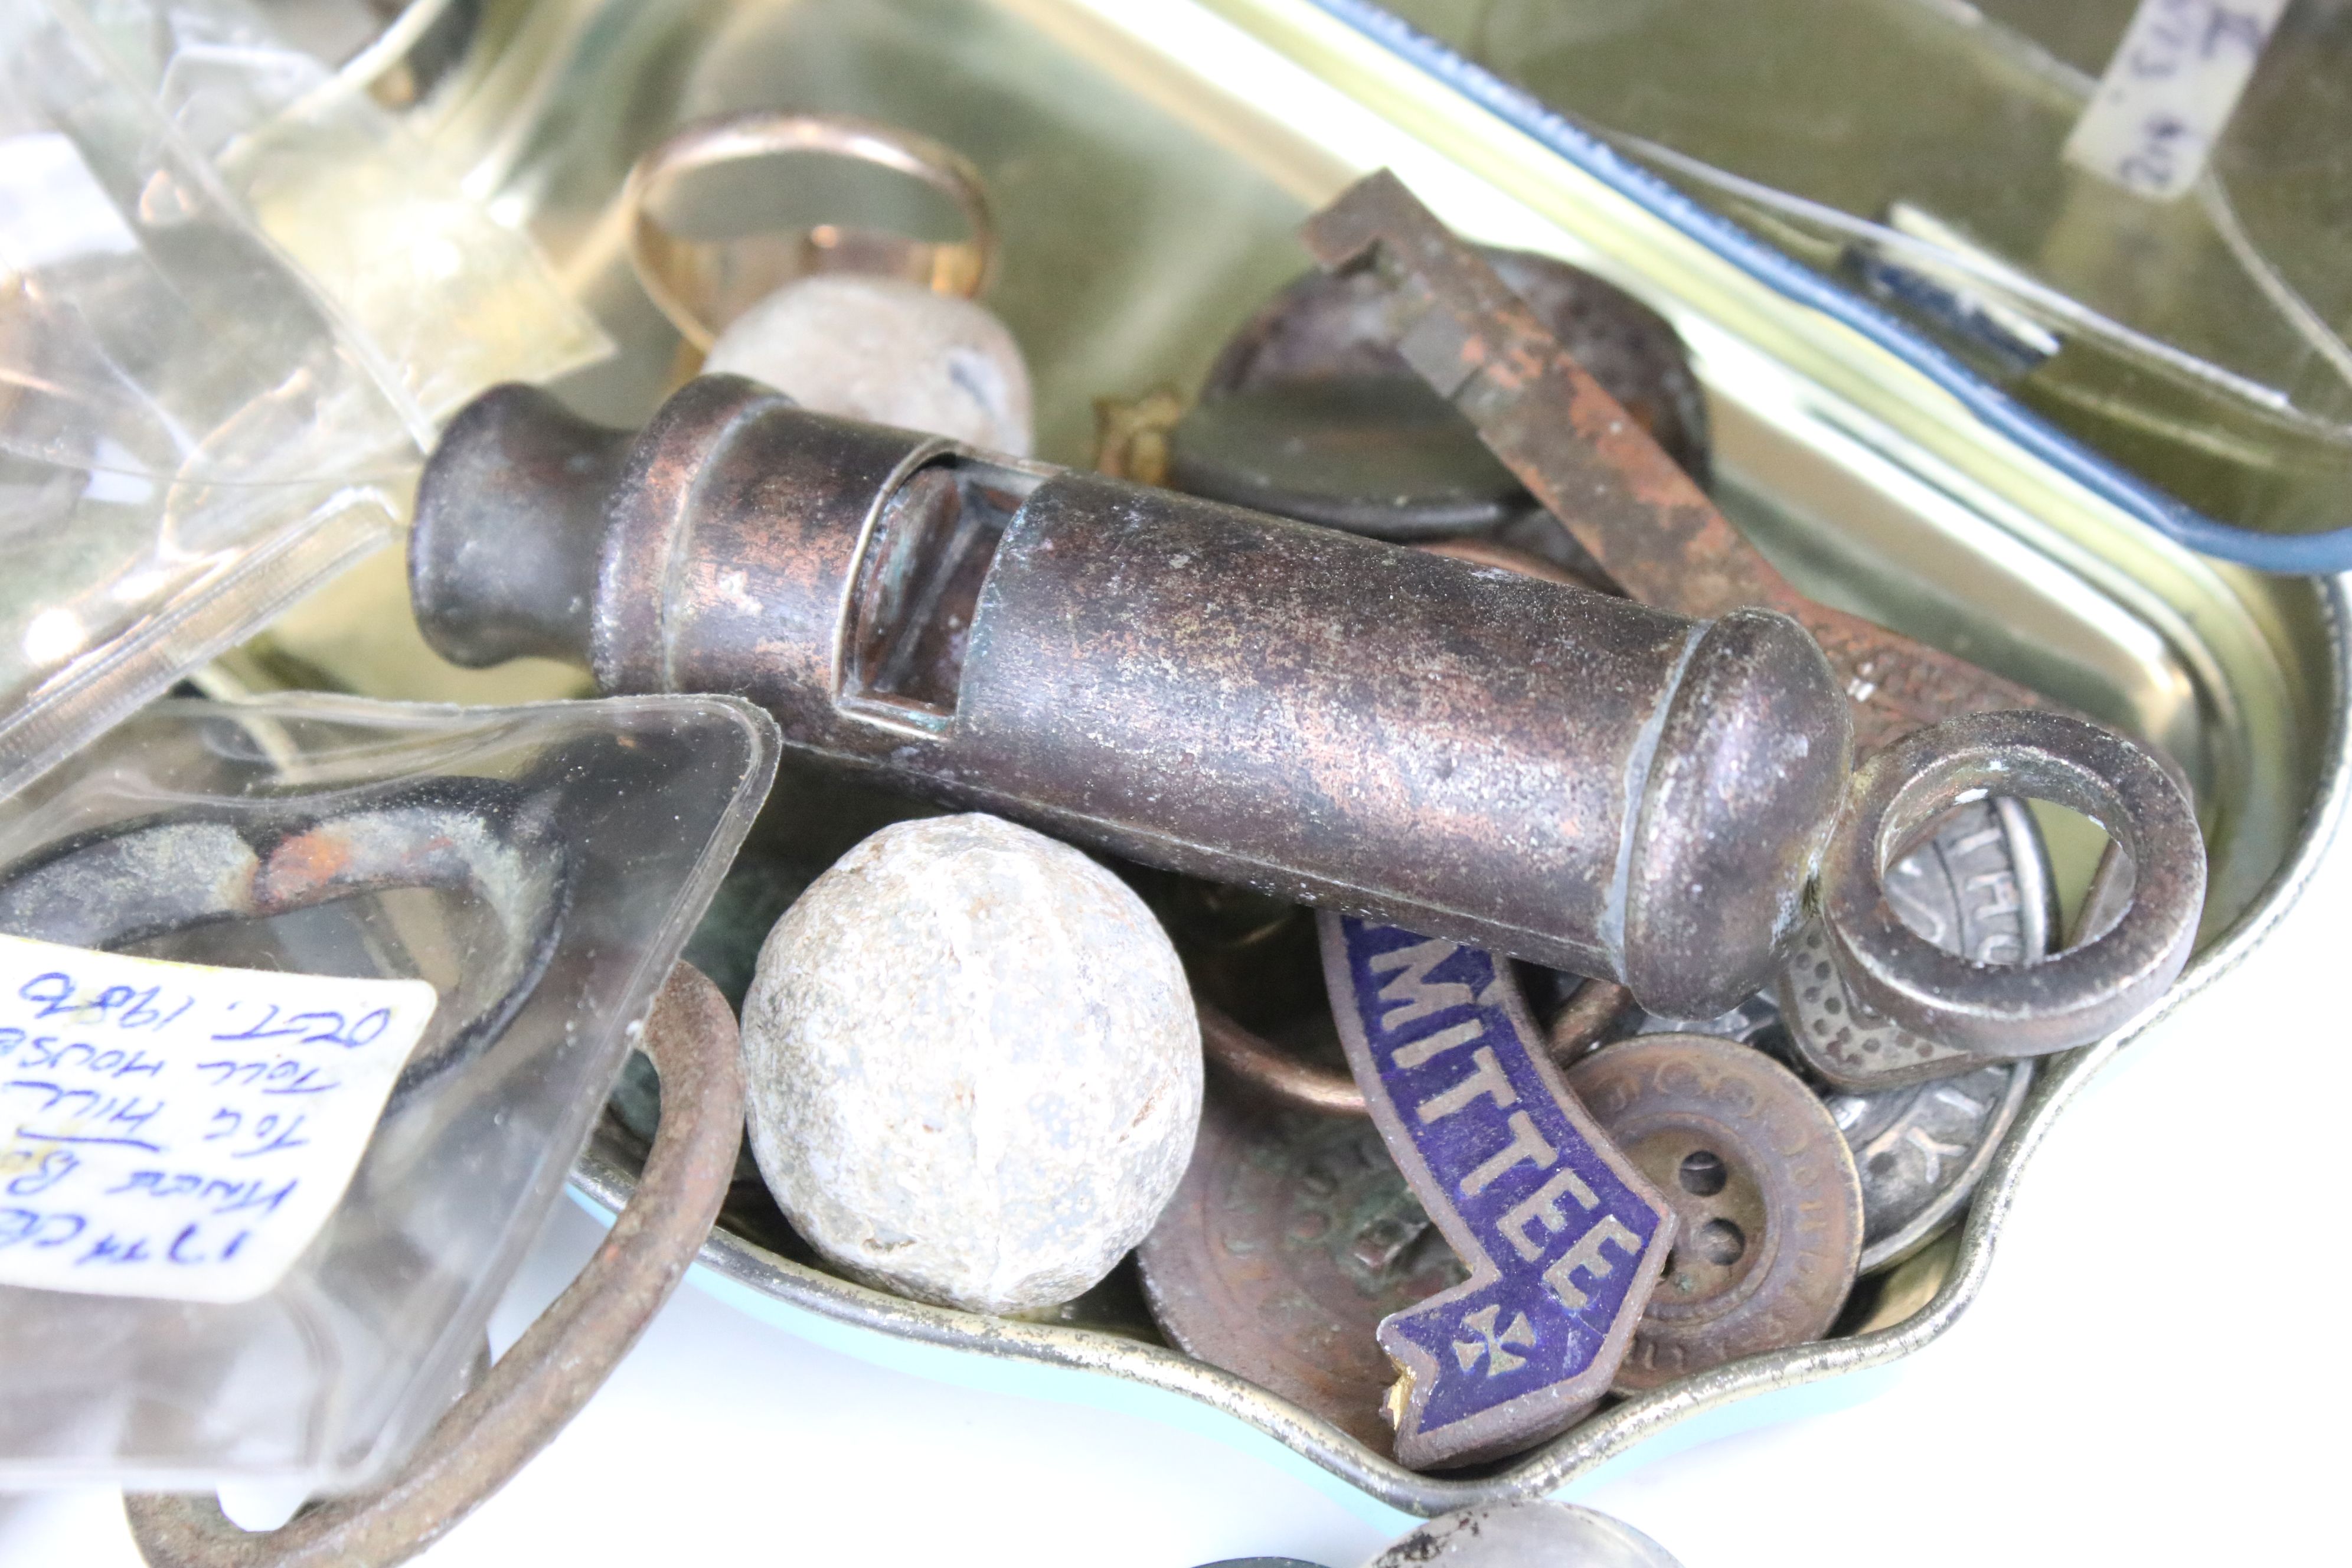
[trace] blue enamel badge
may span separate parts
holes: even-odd
[[[1507,966],[1486,952],[1326,912],[1319,917],[1327,982],[1354,1074],[1386,1143],[1428,1214],[1472,1272],[1468,1281],[1381,1322],[1377,1338],[1402,1374],[1390,1403],[1399,1461],[1415,1468],[1457,1464],[1522,1448],[1564,1429],[1604,1394],[1628,1349],[1674,1237],[1673,1212],[1563,1087]]]

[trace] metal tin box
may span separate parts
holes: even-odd
[[[1196,385],[1217,345],[1275,286],[1309,265],[1292,232],[1304,215],[1366,170],[1387,164],[1468,237],[1559,254],[1635,291],[1681,331],[1710,396],[1719,503],[1806,592],[1980,661],[2168,750],[2195,781],[2213,870],[2200,951],[2172,1001],[2227,973],[2290,905],[2343,814],[2347,778],[2342,713],[2352,657],[2344,581],[2266,577],[2186,553],[2139,521],[2172,503],[2047,427],[1892,321],[1815,279],[1561,125],[1539,141],[1496,112],[1476,79],[1423,70],[1364,8],[1279,0],[488,0],[473,52],[413,113],[503,214],[529,224],[624,353],[558,388],[590,416],[635,425],[676,377],[679,344],[630,279],[613,201],[630,159],[681,120],[750,106],[846,110],[898,122],[961,148],[987,178],[1003,236],[1001,281],[991,298],[1034,363],[1041,457],[1086,462],[1096,400]],[[1613,1460],[1868,1393],[1866,1376],[1944,1333],[1980,1289],[2021,1169],[2056,1118],[2130,1042],[2132,1030],[2052,1059],[1980,1184],[1966,1225],[1859,1293],[1842,1337],[1748,1359],[1620,1403],[1540,1449],[1475,1473],[1414,1474],[1265,1391],[1164,1346],[1144,1326],[996,1320],[917,1305],[856,1285],[721,1226],[703,1250],[698,1282],[751,1310],[850,1352],[935,1374],[1202,1423],[1354,1495],[1415,1514],[1559,1489]],[[385,560],[329,593],[330,609],[295,617],[257,657],[298,656],[343,684],[416,695],[422,664],[396,675],[323,629],[370,594],[397,621],[398,566]],[[629,1140],[607,1127],[575,1172],[586,1198],[615,1209],[632,1188]],[[469,689],[445,668],[426,682],[435,696]]]

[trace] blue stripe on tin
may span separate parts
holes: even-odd
[[[1916,331],[1701,205],[1533,97],[1368,0],[1310,0],[1311,4],[1458,92],[1780,293],[1847,326],[1898,356],[1962,402],[1981,422],[2109,502],[2188,549],[2267,572],[2301,574],[2352,571],[2352,527],[2305,534],[2277,534],[2219,522],[2122,469],[2030,411]]]

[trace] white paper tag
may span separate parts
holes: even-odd
[[[2093,99],[2069,137],[2063,153],[2068,163],[2155,199],[2175,198],[2194,184],[2225,127],[2288,0],[2142,0]]]
[[[0,935],[0,1285],[216,1303],[245,1301],[272,1288],[312,1239],[343,1194],[393,1085],[437,1005],[436,988],[423,979],[348,979],[171,963]]]

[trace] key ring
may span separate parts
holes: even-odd
[[[898,127],[850,115],[751,110],[700,121],[678,129],[637,161],[620,197],[632,265],[647,295],[693,348],[707,353],[729,321],[783,284],[812,272],[847,271],[898,278],[945,294],[971,298],[980,293],[992,274],[998,242],[979,173],[968,159],[942,142]],[[664,226],[653,214],[662,194],[679,177],[698,170],[794,153],[822,153],[895,170],[940,191],[954,201],[969,233],[964,240],[931,242],[877,230],[823,225],[804,230],[710,242],[687,240]]]
[[[276,1531],[246,1532],[228,1521],[213,1497],[126,1493],[125,1509],[138,1550],[156,1568],[389,1568],[425,1549],[499,1489],[578,1413],[678,1285],[716,1218],[732,1175],[744,1116],[736,1025],[723,997],[699,972],[681,962],[672,972],[647,1020],[643,1041],[665,1084],[665,1111],[638,1184],[603,1245],[563,1293],[434,1426],[404,1465],[374,1491],[309,1507]]]
[[[2188,961],[2202,910],[2207,871],[2204,846],[2186,791],[2149,752],[2098,725],[2053,712],[2002,711],[1973,715],[1915,731],[1857,769],[1847,805],[1822,859],[1817,892],[1834,962],[1859,1001],[1924,1036],[1981,1056],[2005,1058],[2046,1054],[2096,1040],[2130,1021],[2161,996]],[[2098,896],[2106,908],[2089,924],[2087,940],[2038,962],[2019,965],[1981,964],[1934,945],[1906,926],[1884,893],[1882,876],[1951,807],[1990,795],[2044,799],[2081,813],[2104,827],[2134,870],[2127,903],[2111,891]]]

